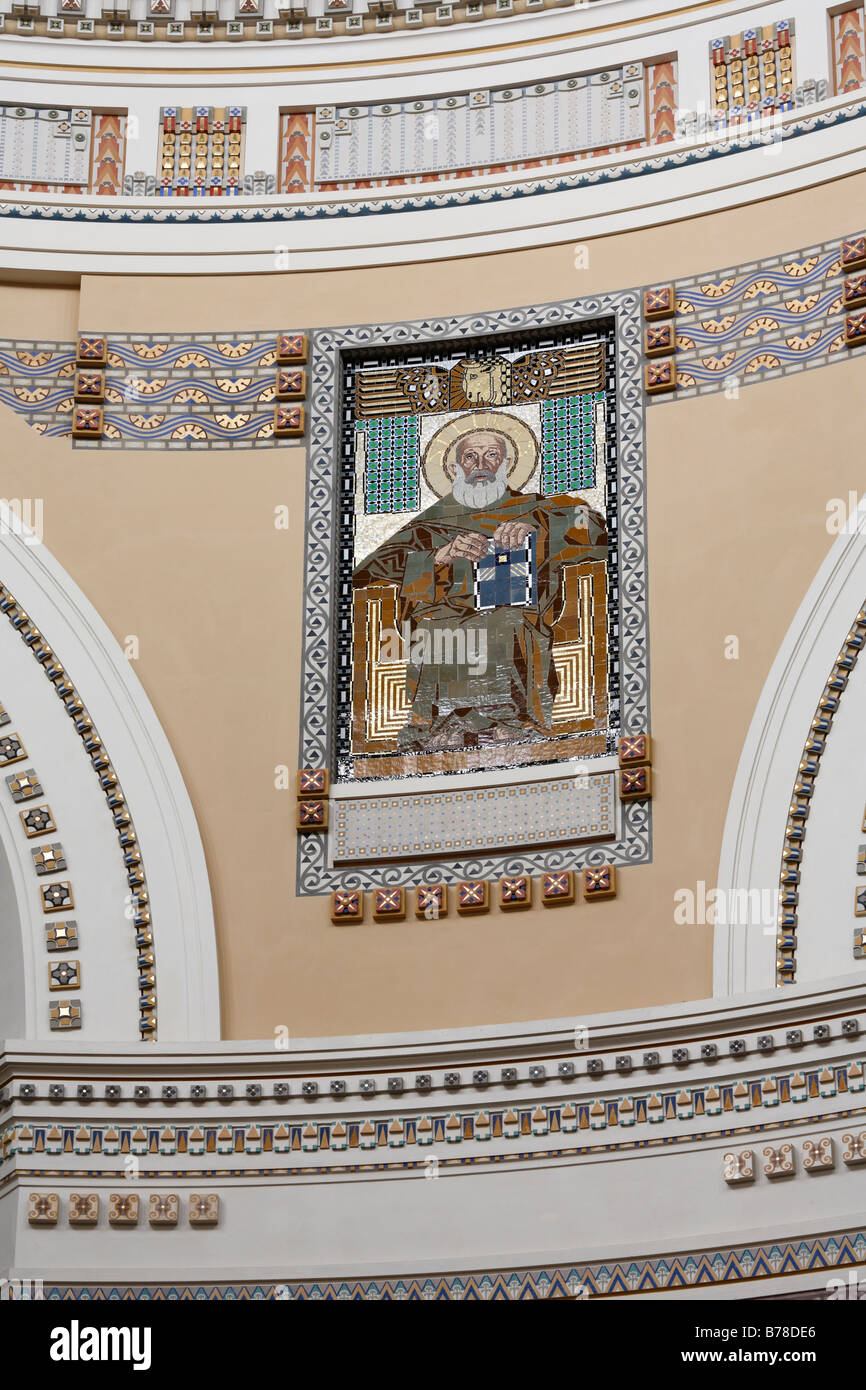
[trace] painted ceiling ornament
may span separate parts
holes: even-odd
[[[503,411],[476,411],[447,422],[438,429],[427,444],[422,457],[422,470],[429,487],[440,498],[450,493],[456,469],[457,448],[461,439],[468,434],[480,431],[492,432],[504,438],[508,486],[513,491],[520,492],[536,470],[538,459],[538,442],[532,430],[523,420]]]

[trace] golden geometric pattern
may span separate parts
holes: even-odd
[[[406,690],[407,660],[380,661],[382,631],[382,601],[369,598],[367,614],[367,686],[369,693],[366,714],[366,737],[368,742],[392,741],[407,722],[410,708]],[[578,605],[579,639],[553,644],[553,658],[559,681],[559,690],[553,704],[553,722],[557,724],[593,717],[593,678],[592,607],[593,577],[589,574],[581,574],[578,579]]]

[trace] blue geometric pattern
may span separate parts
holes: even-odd
[[[712,391],[736,389],[751,383],[847,360],[864,349],[846,347],[840,241],[834,241],[676,283],[676,361],[678,384],[674,400]],[[658,396],[649,398],[649,405],[663,399]]]
[[[487,1273],[320,1281],[293,1281],[239,1285],[44,1286],[44,1297],[52,1301],[82,1300],[187,1301],[371,1301],[504,1301],[622,1296],[736,1283],[750,1286],[763,1279],[813,1273],[825,1288],[827,1272],[862,1264],[866,1258],[866,1233],[857,1229],[809,1239],[780,1237],[776,1242],[674,1255],[614,1260],[607,1263],[560,1265],[537,1269],[493,1270]],[[805,1288],[816,1287],[804,1278]]]
[[[141,447],[200,448],[267,445],[273,448],[277,330],[269,333],[185,335],[127,335],[109,338],[104,411],[104,438],[77,446],[93,448]],[[0,402],[24,416],[29,424],[45,437],[70,437],[75,353],[73,344],[7,343],[0,344]]]

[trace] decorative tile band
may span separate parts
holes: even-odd
[[[660,393],[663,400],[679,399],[723,390],[732,396],[749,384],[845,360],[866,341],[866,320],[861,333],[857,311],[866,293],[859,271],[866,260],[852,259],[850,248],[863,239],[853,236],[738,267],[646,291],[644,305],[645,387],[650,405]],[[660,315],[650,305],[650,295],[672,294],[674,303]]]
[[[843,1064],[696,1087],[683,1087],[592,1100],[510,1105],[410,1114],[404,1112],[365,1117],[210,1124],[162,1124],[121,1122],[114,1124],[23,1122],[7,1125],[0,1137],[3,1161],[30,1155],[180,1156],[284,1154],[399,1149],[413,1145],[477,1143],[632,1128],[775,1109],[782,1104],[801,1104],[865,1091],[863,1058]],[[768,1119],[738,1128],[664,1136],[657,1141],[663,1144],[751,1132],[763,1128],[815,1122],[811,1111],[799,1120]],[[604,1150],[645,1146],[650,1140],[620,1141],[614,1137],[605,1141]],[[863,1116],[862,1106],[820,1117],[822,1121]],[[545,1154],[531,1150],[525,1157],[541,1157]]]
[[[74,725],[102,789],[114,821],[130,891],[129,900],[138,956],[139,1029],[142,1040],[155,1040],[157,1028],[156,970],[147,884],[135,830],[119,781],[94,724],[65,670],[36,627],[6,587],[0,583],[0,613],[4,613],[42,667]],[[13,800],[22,803],[21,820],[28,838],[56,828],[48,805],[30,806],[30,802],[44,793],[33,768],[5,779]],[[49,1012],[51,1030],[60,1030],[81,1028],[81,1000],[73,999],[52,1002]],[[45,913],[65,912],[75,906],[69,882],[54,882],[40,889]],[[78,947],[78,929],[75,920],[46,926],[46,946],[51,951]],[[50,980],[61,988],[77,988],[80,976],[77,968],[63,980],[51,973],[58,967],[50,966]],[[59,871],[62,861],[49,865],[44,848],[34,851],[34,867],[41,872],[37,854],[43,854],[42,872]]]
[[[459,880],[455,886],[455,907],[459,915],[487,914],[494,905],[504,911],[532,906],[534,878],[529,874],[508,874],[496,880],[480,879]],[[449,889],[446,883],[429,883],[409,890],[414,896],[414,917],[434,920],[447,917],[449,910]],[[538,881],[541,905],[546,906],[573,905],[575,898],[575,870],[567,869],[543,874]],[[365,892],[361,889],[339,889],[331,892],[331,922],[341,926],[362,924],[365,917]],[[373,922],[403,921],[406,916],[407,888],[403,885],[372,890]],[[595,868],[586,867],[581,871],[582,891],[585,900],[592,901],[616,897],[616,868],[612,865],[600,865]],[[639,769],[638,773],[624,774],[631,776],[648,773],[648,769]]]
[[[327,6],[330,13],[310,14],[307,0],[296,0],[276,6],[280,18],[262,18],[264,6],[256,0],[244,0],[232,8],[237,18],[220,18],[218,6],[201,1],[191,8],[196,19],[176,20],[174,0],[130,0],[98,18],[86,18],[84,0],[64,0],[56,16],[43,16],[36,7],[22,10],[20,15],[0,15],[0,30],[20,38],[31,37],[85,41],[102,38],[114,41],[178,43],[275,41],[282,46],[286,41],[394,33],[429,32],[429,27],[508,18],[515,14],[513,0],[496,0],[487,11],[480,0],[458,0],[454,2],[397,9],[392,0],[381,0],[374,10],[353,14],[349,5]],[[520,14],[540,12],[562,6],[562,0],[525,0]]]
[[[824,1279],[828,1270],[863,1264],[866,1259],[866,1233],[857,1229],[809,1239],[797,1237],[752,1245],[595,1263],[497,1270],[487,1273],[316,1281],[288,1281],[269,1284],[205,1285],[44,1285],[44,1298],[52,1300],[161,1299],[229,1301],[290,1300],[304,1301],[367,1300],[397,1301],[563,1299],[616,1297],[733,1284],[752,1285],[771,1278],[814,1272]]]
[[[107,1225],[137,1228],[146,1201],[148,1225],[155,1228],[177,1228],[180,1223],[181,1201],[179,1194],[169,1193],[139,1194],[113,1193],[108,1195]],[[100,1193],[70,1193],[66,1210],[68,1226],[79,1228],[94,1228],[100,1225]],[[31,1226],[52,1227],[60,1223],[63,1210],[62,1197],[57,1193],[36,1192],[28,1194],[28,1222]],[[187,1211],[188,1223],[191,1228],[213,1227],[219,1224],[220,1197],[213,1193],[190,1193]]]
[[[800,1117],[739,1125],[711,1131],[687,1131],[642,1138],[606,1141],[600,1144],[577,1144],[549,1149],[537,1148],[508,1152],[473,1149],[465,1152],[451,1151],[426,1154],[423,1158],[382,1158],[368,1161],[342,1162],[329,1157],[326,1163],[305,1162],[301,1164],[254,1166],[243,1160],[243,1165],[200,1168],[138,1168],[138,1177],[147,1182],[182,1181],[232,1183],[236,1180],[275,1179],[300,1179],[309,1181],[311,1174],[322,1173],[344,1177],[370,1173],[426,1174],[435,1162],[437,1169],[477,1170],[505,1164],[539,1163],[582,1158],[598,1158],[599,1154],[633,1154],[654,1149],[668,1150],[684,1145],[717,1144],[719,1140],[745,1143],[767,1132],[814,1130],[816,1116],[807,1114]],[[123,1166],[108,1168],[87,1167],[84,1178],[80,1167],[58,1169],[9,1166],[0,1180],[0,1192],[14,1185],[61,1180],[123,1182],[132,1150],[123,1155]],[[858,1107],[820,1115],[819,1123],[846,1122],[853,1128],[863,1124],[866,1108]],[[216,1156],[233,1158],[236,1165],[242,1160],[237,1150],[216,1149]],[[244,1158],[260,1155],[264,1150],[254,1146]],[[66,1150],[67,1158],[78,1151]],[[852,1142],[859,1142],[859,1137],[851,1135]],[[849,1135],[841,1136],[847,1145]]]
[[[212,206],[212,200],[190,200],[181,208],[173,198],[160,208],[55,205],[0,202],[0,217],[58,221],[184,224],[188,223],[274,222],[278,223],[388,214],[500,203],[626,180],[646,175],[722,159],[767,143],[767,129],[745,126],[726,132],[724,143],[713,143],[712,133],[703,145],[665,154],[654,155],[610,168],[591,169],[560,176],[470,190],[397,194],[390,198],[346,201],[338,205],[307,203],[272,206]],[[772,127],[774,143],[860,119],[866,112],[866,103],[861,101],[839,109],[805,117],[798,114]]]
[[[257,332],[243,333],[184,335],[82,335],[76,344],[0,342],[0,366],[3,370],[0,401],[22,415],[34,430],[46,437],[73,437],[79,447],[176,449],[274,446],[275,439],[300,437],[304,431],[305,368],[307,349],[304,333]],[[294,345],[294,355],[280,355],[279,344],[284,339]]]
[[[796,1176],[800,1162],[805,1173],[818,1173],[836,1168],[836,1141],[833,1135],[810,1136],[802,1142],[799,1149],[792,1143],[765,1146],[762,1151],[764,1163],[759,1165],[762,1175],[771,1180]],[[757,1176],[755,1150],[747,1149],[729,1152],[723,1155],[723,1178],[728,1185],[735,1186],[755,1183]],[[866,1130],[843,1133],[841,1159],[846,1168],[851,1169],[866,1164]]]
[[[18,813],[23,837],[28,841],[39,840],[31,849],[31,863],[36,876],[41,878],[66,871],[67,865],[61,842],[46,844],[40,837],[58,831],[50,805],[29,806],[30,796],[41,796],[42,788],[34,768],[5,777],[7,788],[14,801],[24,803],[25,808]],[[49,953],[77,949],[79,942],[77,921],[45,920],[45,945]],[[80,963],[76,960],[51,961],[48,966],[48,989],[55,992],[81,989]],[[80,999],[54,1000],[49,1006],[49,1026],[53,1031],[81,1028],[82,1011]],[[68,882],[56,882],[40,885],[40,900],[45,914],[62,911],[73,906],[72,888]],[[28,760],[28,755],[17,733],[9,732],[0,736],[0,772],[11,766]],[[0,705],[0,726],[9,725],[11,716]]]

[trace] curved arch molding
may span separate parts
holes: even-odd
[[[774,983],[812,982],[852,972],[863,978],[866,968],[855,956],[852,943],[857,860],[866,810],[866,772],[863,768],[862,732],[866,695],[866,661],[856,661],[866,630],[866,499],[849,517],[810,587],[772,667],[753,718],[738,767],[725,825],[718,883],[724,901],[745,902],[744,894],[760,892],[764,900],[781,886],[778,925],[746,925],[736,921],[716,925],[714,991],[717,997],[771,988]]]
[[[70,1041],[156,1039],[209,1041],[219,1038],[219,991],[213,917],[204,855],[192,807],[172,752],[144,692],[104,622],[42,544],[5,512],[0,537],[0,662],[3,710],[0,732],[0,836],[7,872],[0,875],[0,893],[11,908],[0,950],[20,1001],[15,1020],[24,1038],[70,1035]]]

